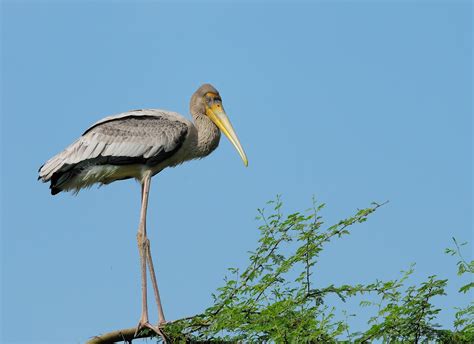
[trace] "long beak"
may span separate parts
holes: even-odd
[[[248,166],[248,160],[246,155],[234,130],[221,104],[214,104],[210,107],[206,107],[206,113],[209,118],[217,125],[220,130],[224,133],[234,146],[238,152],[243,162],[246,167]]]

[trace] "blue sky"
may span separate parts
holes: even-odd
[[[412,262],[417,262],[415,283],[433,274],[449,279],[448,296],[438,302],[445,309],[438,320],[444,327],[452,324],[454,306],[465,305],[469,297],[456,294],[462,281],[455,276],[455,261],[443,253],[453,237],[472,242],[472,9],[469,1],[315,2],[226,2],[2,1],[1,134],[1,175],[2,343],[81,343],[94,334],[137,324],[140,312],[140,290],[136,234],[139,212],[139,185],[130,180],[72,195],[50,196],[47,186],[36,181],[38,166],[78,137],[90,124],[107,115],[139,108],[164,108],[188,115],[189,97],[200,84],[208,81],[219,89],[228,114],[250,159],[246,169],[226,138],[211,156],[163,172],[152,180],[148,228],[166,315],[170,320],[200,312],[211,303],[211,293],[220,286],[227,267],[245,265],[247,252],[255,247],[258,236],[255,210],[280,193],[288,212],[308,209],[313,194],[328,205],[323,214],[329,222],[338,220],[374,201],[390,201],[364,224],[355,228],[352,235],[329,245],[320,259],[318,285],[366,282],[394,278]],[[471,244],[463,253],[472,258]],[[153,306],[150,318],[156,320]]]

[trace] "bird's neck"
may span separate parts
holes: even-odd
[[[208,155],[217,148],[220,138],[220,131],[216,125],[205,115],[194,115],[194,120],[195,126],[197,130],[197,138],[196,155],[199,157],[204,157]]]

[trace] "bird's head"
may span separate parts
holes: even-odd
[[[222,131],[235,147],[243,161],[244,165],[248,167],[248,160],[237,136],[224,110],[219,92],[210,84],[203,84],[192,96],[190,104],[190,111],[193,116],[206,116]]]

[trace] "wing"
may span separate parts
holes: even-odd
[[[110,165],[145,164],[151,166],[155,165],[165,160],[172,155],[181,147],[187,136],[191,123],[179,114],[162,110],[137,110],[105,118],[87,129],[81,137],[63,151],[46,162],[39,170],[39,179],[46,182],[52,179],[54,175],[62,174],[73,169],[85,166]]]

